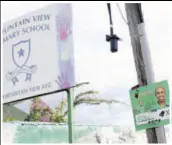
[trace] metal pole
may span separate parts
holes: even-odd
[[[111,13],[111,7],[110,3],[107,3],[108,9],[110,20],[110,32],[111,38],[113,35],[113,25]]]
[[[129,24],[129,29],[131,38],[131,42],[133,50],[133,52],[135,63],[139,85],[140,86],[154,83],[155,82],[150,53],[148,43],[146,36],[144,24],[144,21],[141,9],[141,4],[137,3],[133,3],[135,4],[125,4],[126,11]],[[146,130],[148,142],[151,143],[166,143],[166,139],[164,127],[162,126],[160,127],[159,127],[148,129]]]
[[[73,101],[71,93],[71,90],[69,89],[66,90],[67,94],[68,106],[68,125],[69,139],[69,143],[73,143],[73,118],[72,120],[73,114],[72,115],[73,109]]]

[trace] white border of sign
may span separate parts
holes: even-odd
[[[27,14],[16,19],[4,23],[3,28],[3,77],[3,102],[5,103],[25,98],[36,95],[63,89],[71,87],[75,85],[74,68],[74,59],[73,42],[72,19],[72,11],[71,4],[63,4],[53,4],[46,7],[33,12]]]

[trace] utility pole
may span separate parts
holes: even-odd
[[[152,66],[151,57],[150,53],[147,39],[144,25],[144,21],[141,8],[141,4],[137,3],[126,3],[125,6],[127,17],[128,22],[129,26],[129,30],[131,39],[131,43],[133,51],[134,58],[136,70],[137,72],[137,77],[139,84],[139,86],[143,86],[149,84],[155,83],[155,80]],[[164,126],[160,126],[162,127],[159,127],[148,129],[146,131],[148,142],[149,143],[166,143],[166,139]]]

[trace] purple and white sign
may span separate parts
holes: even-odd
[[[70,4],[53,4],[51,5],[31,13],[25,15],[21,17],[3,24],[3,99],[4,103],[23,98],[26,98],[31,96],[62,89],[71,87],[75,85],[74,66],[73,36],[72,25],[72,10]]]

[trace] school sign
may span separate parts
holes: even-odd
[[[73,46],[72,18],[72,10],[70,4],[53,4],[42,9],[30,13],[10,21],[3,24],[3,99],[4,103],[40,94],[71,87],[75,85],[74,69]]]

